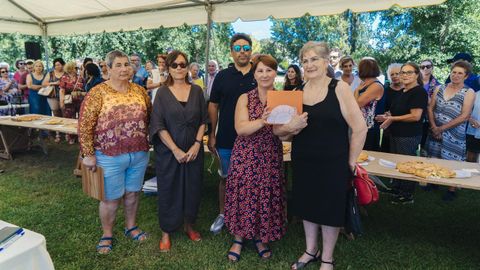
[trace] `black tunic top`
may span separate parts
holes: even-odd
[[[428,101],[428,97],[426,92],[422,86],[419,85],[405,92],[403,90],[401,93],[391,104],[390,111],[392,116],[399,116],[409,114],[411,109],[422,109],[424,114],[427,107]],[[392,136],[397,137],[407,137],[420,136],[422,133],[423,118],[421,118],[415,122],[403,122],[397,121],[392,123],[389,128]]]
[[[339,227],[343,226],[345,217],[347,183],[352,176],[348,165],[349,147],[348,126],[341,113],[340,106],[335,89],[339,80],[332,79],[328,87],[328,92],[324,100],[311,106],[303,105],[304,112],[308,112],[308,126],[292,139],[293,195],[293,208],[294,214],[302,219],[319,224]]]

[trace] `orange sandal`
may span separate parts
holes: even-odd
[[[186,233],[190,240],[194,241],[195,242],[201,241],[201,237],[200,233],[192,230],[191,231],[187,231]]]
[[[171,242],[169,237],[168,240],[166,242],[162,242],[162,240],[160,240],[159,245],[160,252],[169,252],[171,248]]]

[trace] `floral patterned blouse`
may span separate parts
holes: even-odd
[[[92,157],[97,149],[104,154],[110,156],[116,156],[122,154],[141,151],[149,151],[148,136],[148,124],[151,111],[151,103],[149,98],[145,89],[133,83],[130,82],[126,93],[121,93],[116,91],[106,83],[101,83],[92,89],[86,96],[81,106],[78,129],[80,148],[83,155]]]

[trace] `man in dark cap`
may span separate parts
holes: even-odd
[[[474,90],[476,92],[480,90],[480,86],[478,74],[470,73],[467,79],[465,80],[464,84],[468,86]],[[473,65],[473,57],[468,53],[458,53],[452,58],[447,60],[447,63],[452,64],[456,62],[456,61],[463,60],[468,62]],[[450,77],[448,77],[445,83],[446,84],[450,82]]]

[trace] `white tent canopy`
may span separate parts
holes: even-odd
[[[387,9],[395,5],[402,7],[410,7],[439,4],[446,0],[359,0],[355,1],[347,0],[79,0],[0,0],[0,32],[7,33],[19,32],[23,34],[38,35],[60,35],[108,32],[123,30],[149,29],[161,27],[173,27],[185,24],[193,25],[198,24],[207,24],[209,11],[214,22],[230,22],[240,18],[245,21],[256,20],[262,20],[272,16],[277,19],[299,17],[307,13],[311,15],[328,15],[337,14],[349,9],[355,12],[363,12]]]

